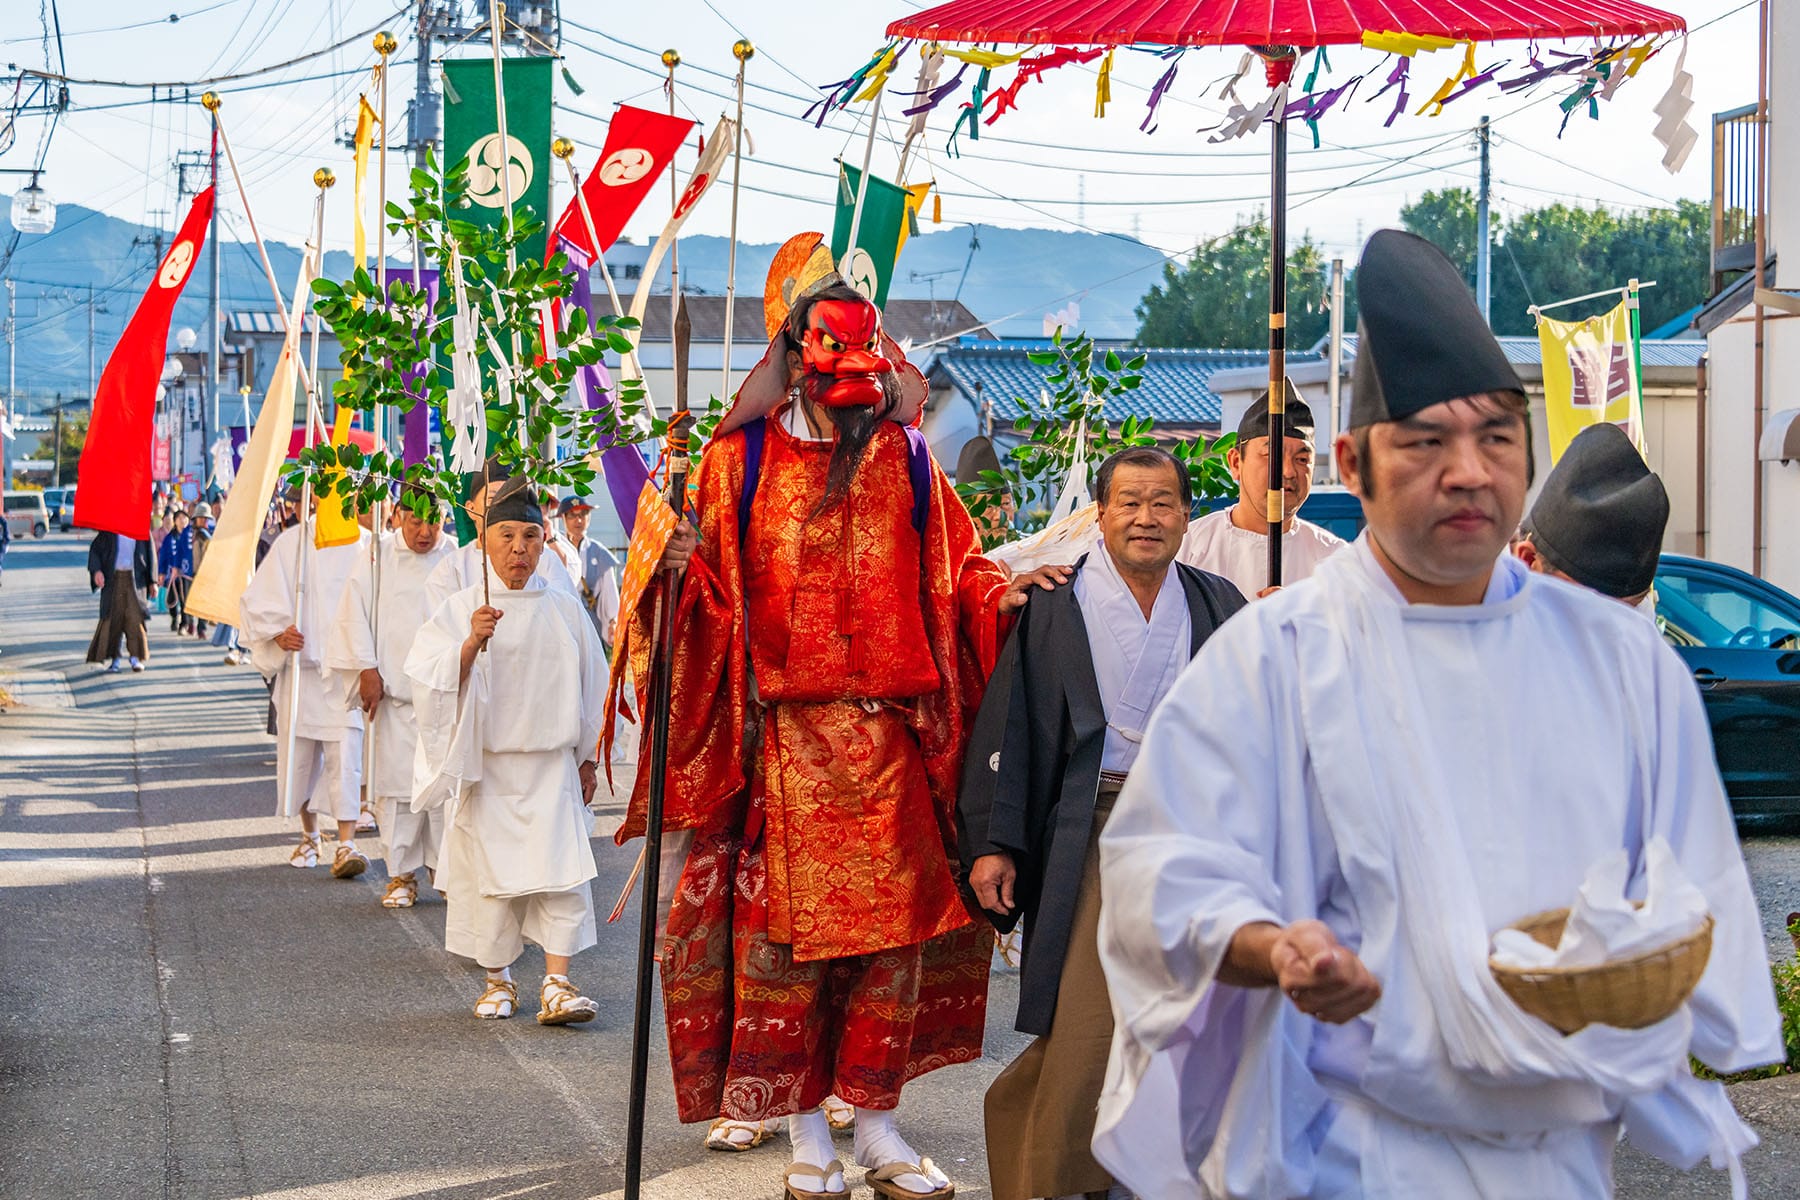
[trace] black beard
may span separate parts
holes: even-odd
[[[828,467],[825,493],[815,511],[815,515],[830,508],[847,495],[852,481],[880,424],[895,410],[899,402],[899,382],[896,374],[891,372],[881,377],[884,400],[879,406],[826,407],[823,411],[838,432]]]

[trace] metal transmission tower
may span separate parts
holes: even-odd
[[[418,46],[414,97],[408,116],[408,145],[415,167],[423,168],[426,150],[438,144],[441,136],[441,108],[439,96],[432,89],[434,48],[440,45],[447,49],[488,31],[489,0],[419,0],[416,33]],[[504,42],[532,54],[555,54],[560,46],[560,0],[503,0],[502,7],[506,27],[502,32]]]

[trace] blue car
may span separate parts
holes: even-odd
[[[1717,761],[1735,812],[1741,817],[1800,816],[1800,599],[1741,570],[1710,561],[1675,555],[1662,555],[1655,581],[1658,629],[1691,669],[1708,713]]]

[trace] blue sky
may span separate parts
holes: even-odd
[[[1295,227],[1352,259],[1360,237],[1391,221],[1399,205],[1428,188],[1474,184],[1473,124],[1484,112],[1493,117],[1495,194],[1500,214],[1563,199],[1621,207],[1660,206],[1708,196],[1710,114],[1754,100],[1755,5],[1664,1],[1693,25],[1723,17],[1691,37],[1685,65],[1696,76],[1693,121],[1703,139],[1679,176],[1662,170],[1652,110],[1668,85],[1675,54],[1659,55],[1593,121],[1578,116],[1560,141],[1555,101],[1478,92],[1433,118],[1405,115],[1384,131],[1388,102],[1356,103],[1325,118],[1321,150],[1297,135],[1292,156]],[[937,179],[946,224],[1033,225],[1133,234],[1171,253],[1225,230],[1266,202],[1266,133],[1214,147],[1199,130],[1220,120],[1218,89],[1240,52],[1219,48],[1188,53],[1153,134],[1139,133],[1147,92],[1164,65],[1147,55],[1121,55],[1114,71],[1113,102],[1104,120],[1092,119],[1095,77],[1090,67],[1068,66],[1023,91],[1020,105],[955,159],[945,155],[949,106],[935,115],[910,180]],[[662,104],[656,53],[674,45],[686,59],[677,77],[679,107],[709,126],[727,106],[732,43],[742,32],[760,48],[750,65],[748,128],[757,153],[744,167],[740,232],[749,241],[772,241],[829,222],[834,157],[862,155],[863,113],[835,114],[822,130],[798,119],[816,85],[849,75],[882,42],[885,22],[922,6],[907,0],[839,0],[830,4],[687,0],[633,6],[564,0],[566,66],[585,90],[579,97],[559,85],[556,129],[583,147],[577,162],[592,163],[614,103]],[[398,6],[379,0],[160,0],[153,15],[140,0],[62,0],[61,15],[68,74],[89,80],[184,81],[277,65],[370,28]],[[300,241],[308,216],[313,168],[332,164],[347,183],[349,151],[340,145],[375,57],[365,37],[343,49],[218,90],[258,224],[265,235]],[[79,84],[50,145],[44,184],[57,199],[144,221],[174,207],[174,154],[206,146],[206,115],[196,102],[151,101],[149,91]],[[26,66],[44,65],[37,2],[10,0],[0,7],[0,58]],[[415,44],[403,18],[390,25],[401,40],[388,103],[396,139],[403,137]],[[1458,65],[1454,50],[1415,60],[1413,107]],[[713,192],[688,225],[694,233],[726,233],[731,203],[723,186]],[[25,118],[0,166],[22,166],[38,148],[42,120]],[[877,173],[892,174],[904,118],[885,119],[873,160]],[[1376,54],[1348,48],[1331,56],[1337,81],[1380,62]],[[348,242],[347,185],[333,193],[332,248]],[[650,237],[667,212],[653,203],[627,227],[627,236]],[[1479,65],[1522,60],[1523,46],[1481,47]],[[224,196],[224,218],[235,235],[249,236],[238,197]],[[407,160],[389,155],[390,187],[404,187]],[[908,90],[917,60],[908,59],[894,76]],[[1263,90],[1253,77],[1243,89],[1247,100]]]

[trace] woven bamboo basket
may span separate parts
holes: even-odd
[[[1635,1030],[1668,1018],[1685,1002],[1700,980],[1711,952],[1713,921],[1708,915],[1701,927],[1685,938],[1658,949],[1593,966],[1524,968],[1489,961],[1496,982],[1519,1007],[1567,1035],[1594,1023]],[[1570,910],[1563,908],[1529,917],[1512,925],[1552,949],[1558,945]]]

